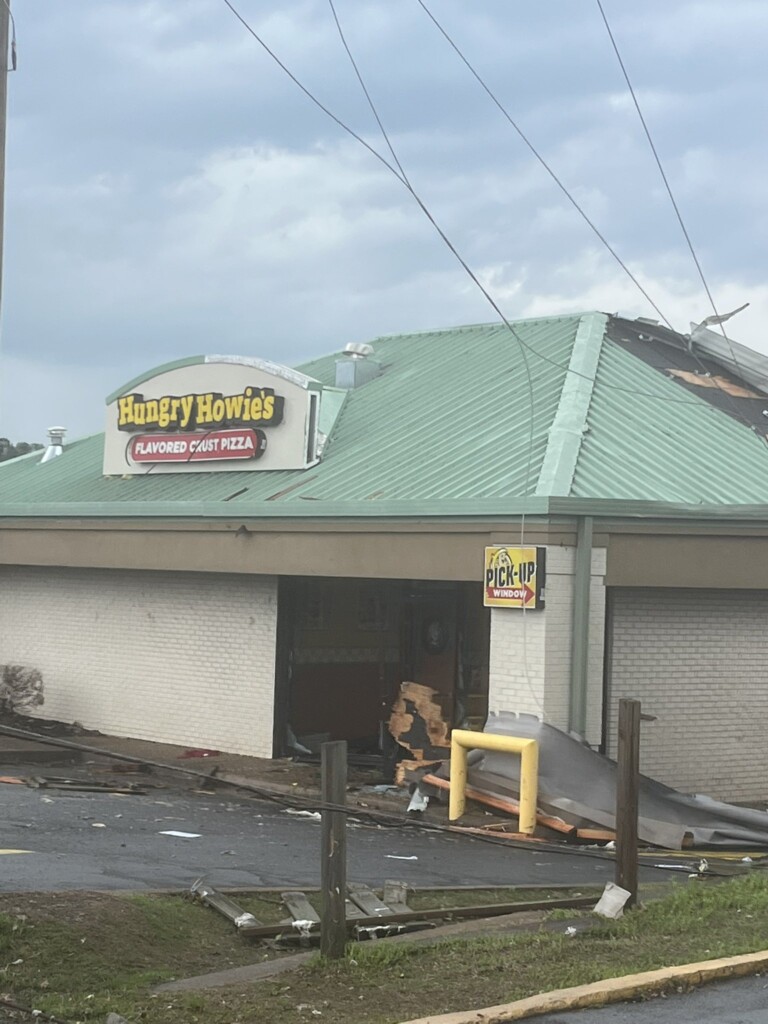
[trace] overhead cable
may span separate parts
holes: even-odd
[[[719,326],[724,340],[729,349],[733,361],[744,379],[744,373],[738,359],[733,345],[722,323],[733,314],[725,315],[720,314],[684,220],[637,96],[601,0],[596,0],[599,11],[634,106],[679,225],[707,297],[713,312],[711,317],[706,318],[708,323]],[[717,388],[727,395],[733,408],[739,417],[752,429],[752,425],[742,415],[733,398],[714,377],[713,379]],[[690,352],[706,372],[706,368],[695,352],[692,344]]]
[[[418,3],[504,117],[515,131],[531,153],[548,174],[559,189],[624,272],[668,327],[673,330],[673,326],[637,278],[586,212],[549,163],[534,145],[500,100],[444,27],[423,0],[417,0]]]
[[[448,248],[522,348],[536,359],[595,384],[595,378],[547,356],[524,341],[500,309],[496,302],[457,250],[413,188],[404,180],[399,170],[369,143],[319,100],[314,95],[282,61],[248,22],[230,0],[221,0],[260,46],[310,100],[314,104],[345,132],[357,141],[397,178],[408,191]],[[609,389],[672,404],[689,405],[702,408],[702,400],[678,398],[600,381],[599,386]]]
[[[328,0],[338,34],[356,76],[383,137],[408,189],[433,223],[434,221],[424,205],[415,193],[382,120],[349,45],[335,7],[334,0]],[[487,295],[506,326],[520,346],[528,386],[529,423],[526,465],[523,484],[523,493],[527,495],[531,484],[531,476],[535,438],[536,404],[532,377],[524,343],[510,323],[503,315],[491,297]],[[546,715],[543,703],[531,682],[529,671],[526,620],[525,617],[527,609],[523,605],[523,642],[522,649],[524,674],[534,703],[544,720]],[[435,226],[473,280],[479,283],[470,269],[444,236],[442,230],[435,224]],[[524,511],[520,518],[520,548],[525,547],[526,517]]]

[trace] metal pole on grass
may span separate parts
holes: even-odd
[[[630,907],[637,903],[638,885],[638,819],[639,787],[639,761],[641,706],[640,701],[629,699],[619,699],[616,808],[616,884],[630,892],[626,906]]]
[[[322,899],[321,922],[321,954],[330,959],[344,958],[347,937],[346,922],[346,812],[323,809],[321,816],[321,895]],[[324,805],[342,806],[346,804],[347,762],[347,741],[335,741],[321,744],[321,772],[322,800]]]

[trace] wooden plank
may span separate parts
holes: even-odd
[[[511,797],[496,797],[470,786],[466,786],[466,797],[496,809],[504,811],[514,816],[519,817],[520,804]],[[547,815],[537,811],[536,819],[538,824],[570,837],[575,837],[576,827],[559,818]],[[423,777],[423,781],[446,791],[450,791],[450,784],[448,780],[442,779],[432,774],[428,774]]]
[[[396,880],[386,880],[384,884],[383,895],[383,902],[395,913],[409,913],[410,909],[407,904],[407,897],[408,887],[406,883]]]
[[[307,920],[320,924],[320,916],[310,903],[305,893],[300,891],[287,891],[281,893],[281,898],[284,903],[290,912],[294,920]]]
[[[329,959],[340,959],[344,957],[347,938],[347,931],[345,911],[346,895],[346,813],[342,810],[337,811],[329,810],[328,806],[340,807],[346,804],[347,762],[347,742],[342,740],[321,744],[321,782],[323,809],[321,813],[321,896],[322,902],[321,955]]]
[[[349,893],[351,898],[364,914],[365,916],[386,917],[390,916],[395,912],[384,902],[367,886],[363,884],[353,883],[349,885]]]
[[[576,837],[578,840],[582,840],[596,842],[606,842],[615,841],[617,835],[614,831],[596,828],[577,828]]]
[[[641,705],[637,700],[619,699],[617,762],[616,813],[616,884],[631,892],[626,906],[630,907],[636,903],[638,890],[638,819],[639,797],[639,757]]]

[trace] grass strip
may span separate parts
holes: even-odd
[[[347,960],[331,965],[317,958],[295,973],[257,985],[188,994],[150,996],[147,987],[155,982],[256,961],[264,951],[245,942],[210,911],[171,897],[91,897],[81,894],[58,898],[65,905],[51,908],[52,899],[38,896],[39,906],[14,913],[13,897],[3,897],[4,914],[0,915],[0,950],[6,964],[3,986],[21,1004],[45,1010],[68,1021],[102,1021],[110,1010],[148,1024],[203,1024],[281,1024],[305,1020],[344,1024],[391,1024],[414,1017],[502,1003],[540,992],[666,966],[754,951],[768,947],[768,878],[758,873],[722,882],[698,882],[673,888],[669,894],[616,922],[602,922],[594,929],[572,937],[562,934],[538,933],[445,942],[435,946],[373,942],[351,946]]]

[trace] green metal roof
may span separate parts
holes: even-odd
[[[479,325],[378,338],[372,343],[383,374],[346,395],[320,463],[308,470],[139,475],[127,479],[102,477],[102,434],[69,443],[61,456],[44,465],[30,456],[0,464],[0,516],[219,516],[229,518],[266,517],[448,516],[477,517],[561,513],[570,505],[586,508],[591,500],[609,503],[613,514],[629,513],[632,502],[678,517],[682,509],[723,515],[723,506],[753,506],[743,514],[753,516],[768,499],[768,448],[754,432],[640,360],[607,337],[605,313],[585,314],[517,321],[513,328],[524,346],[502,325]],[[327,385],[334,385],[336,353],[302,365],[299,370]]]

